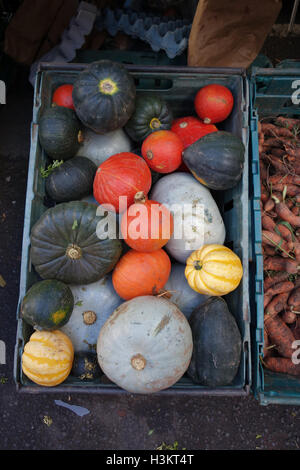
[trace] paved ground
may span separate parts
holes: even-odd
[[[23,84],[27,77],[20,75],[16,87],[7,96],[7,104],[0,106],[0,273],[6,281],[6,286],[0,289],[0,338],[7,344],[7,365],[0,365],[0,449],[154,449],[164,442],[171,444],[178,440],[179,448],[196,449],[300,449],[300,407],[282,406],[261,407],[253,398],[182,398],[126,396],[105,398],[76,395],[71,396],[21,395],[16,392],[12,376],[16,325],[15,314],[17,305],[22,232],[23,224],[32,101],[32,88]],[[80,418],[69,410],[56,405],[53,399],[59,399],[88,408],[90,413]],[[51,418],[52,424],[46,425],[44,416]]]

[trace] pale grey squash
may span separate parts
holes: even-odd
[[[172,212],[174,219],[174,234],[168,242],[165,247],[168,252],[173,258],[181,263],[185,263],[188,257],[191,253],[205,244],[223,244],[225,239],[225,226],[221,215],[216,203],[209,190],[195,179],[191,174],[180,172],[176,172],[163,177],[154,185],[150,194],[149,199],[157,201],[163,204]],[[196,206],[204,208],[197,215]],[[181,235],[178,237],[178,230],[181,226]]]
[[[178,263],[173,263],[171,268],[171,272],[168,280],[164,287],[164,291],[166,291],[166,298],[174,303],[181,311],[187,318],[189,318],[193,310],[207,300],[210,296],[203,295],[198,293],[191,288],[188,283],[184,273],[185,269],[185,265]]]
[[[98,281],[87,285],[72,285],[70,286],[74,299],[74,306],[72,314],[67,324],[60,329],[71,339],[75,352],[95,351],[98,337],[101,328],[112,313],[123,301],[117,294],[112,286],[111,273]]]
[[[175,304],[166,299],[152,296],[141,296],[123,303],[116,309],[103,326],[98,337],[97,350],[99,365],[106,376],[120,387],[132,393],[142,393],[147,394],[157,392],[172,386],[184,375],[190,363],[193,347],[191,328],[186,318]]]
[[[130,152],[132,148],[131,140],[121,128],[105,134],[98,134],[89,129],[85,128],[83,132],[83,141],[76,155],[86,157],[93,161],[98,166],[111,156],[123,152]]]

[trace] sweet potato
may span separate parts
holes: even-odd
[[[264,185],[262,183],[261,186],[261,200],[263,203],[267,203],[266,202],[269,198],[269,194]]]
[[[265,314],[265,320],[270,319],[275,317],[283,310],[287,307],[287,302],[289,295],[289,293],[282,293],[273,297],[273,298],[265,308],[264,312]]]
[[[283,240],[281,236],[276,233],[270,231],[264,230],[262,232],[262,238],[266,244],[270,244],[269,245],[279,249],[288,253],[290,251],[289,244],[285,241]]]
[[[268,335],[265,329],[264,330],[264,347],[263,354],[264,358],[272,356],[271,355],[271,349],[270,347],[271,345],[269,341]]]
[[[281,192],[285,191],[287,196],[293,197],[300,193],[300,187],[294,184],[277,183],[272,186],[272,188],[273,190]]]
[[[265,294],[270,294],[273,296],[279,294],[291,292],[294,288],[294,283],[290,281],[283,281],[275,284],[268,289]]]
[[[292,118],[288,118],[281,116],[280,116],[275,119],[276,126],[277,125],[286,128],[290,130],[295,130],[293,129],[299,128],[300,130],[300,119]]]
[[[262,125],[261,129],[265,136],[269,136],[273,137],[273,136],[277,137],[281,137],[294,139],[295,137],[291,130],[287,128],[283,127],[278,127],[270,123],[262,123]]]
[[[278,215],[281,219],[286,221],[290,223],[291,226],[296,227],[300,227],[300,218],[299,216],[295,216],[287,206],[285,203],[281,202],[277,203],[276,204],[276,211]]]
[[[296,158],[300,158],[300,147],[294,147],[287,145],[285,145],[285,149],[288,154]]]
[[[291,325],[291,329],[294,336],[295,340],[300,340],[300,320],[299,316],[297,316],[296,323],[293,325]]]
[[[299,265],[297,261],[295,260],[289,259],[285,259],[279,256],[275,256],[277,257],[270,257],[265,259],[264,262],[264,268],[265,270],[278,271],[284,271],[291,274],[296,274],[298,273]]]
[[[275,205],[275,204],[274,200],[270,197],[265,203],[264,206],[264,210],[265,212],[272,211],[274,209]]]
[[[288,306],[291,307],[292,310],[298,310],[300,307],[300,287],[298,287],[292,291],[289,296],[288,301]]]
[[[292,324],[296,321],[297,317],[295,313],[290,310],[285,310],[281,316],[281,317],[284,322],[285,323],[289,325],[290,324]]]
[[[293,242],[293,232],[287,227],[281,223],[278,223],[276,226],[276,230],[278,230],[283,238],[288,242],[291,243]]]
[[[279,272],[271,276],[269,276],[264,279],[264,291],[266,292],[269,288],[277,283],[287,280],[289,275],[287,272]]]
[[[271,371],[290,375],[299,376],[300,376],[300,364],[294,364],[291,359],[279,357],[266,357],[263,361],[266,367]]]
[[[264,325],[270,341],[274,344],[276,349],[280,355],[287,358],[291,358],[294,351],[292,347],[293,343],[295,340],[294,336],[291,330],[278,315],[274,317],[268,316],[265,318]]]

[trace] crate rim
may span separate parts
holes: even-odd
[[[247,126],[243,124],[243,128],[247,127],[248,130],[246,146],[246,155],[248,155],[248,141],[250,137],[250,122],[248,117],[249,111],[249,84],[245,68],[231,68],[191,67],[170,65],[164,66],[143,66],[123,64],[129,71],[147,75],[161,73],[198,75],[203,74],[213,74],[223,76],[240,76],[243,80],[243,88],[246,84],[246,90],[243,90],[243,101],[246,108],[241,111],[247,114]],[[244,343],[247,347],[242,350],[245,355],[245,382],[242,388],[229,387],[216,389],[183,387],[173,388],[174,386],[156,393],[154,395],[185,396],[224,396],[228,397],[239,396],[249,396],[251,389],[252,375],[251,352],[251,342],[250,329],[251,315],[249,301],[247,297],[247,303],[249,318],[248,322],[244,317],[242,322],[247,323],[247,330],[244,335]],[[56,394],[71,393],[91,393],[99,395],[133,395],[117,386],[108,386],[104,387],[98,386],[81,387],[76,385],[72,386],[54,387],[43,387],[36,384],[30,385],[25,385],[20,382],[20,368],[21,362],[19,356],[19,330],[22,320],[17,316],[18,321],[17,328],[17,339],[15,347],[14,362],[14,378],[16,386],[16,390],[21,393],[29,393],[33,394],[48,393]],[[37,116],[36,110],[41,106],[37,99],[39,94],[41,75],[45,72],[79,72],[87,68],[89,64],[73,63],[69,63],[41,62],[36,73],[33,103],[33,120],[31,124],[31,134],[36,137],[38,126],[34,118]],[[21,292],[22,281],[26,278],[25,273],[27,264],[22,261],[23,270],[21,266],[20,283],[20,292],[17,310],[18,314],[22,297]],[[28,182],[33,179],[33,175],[30,176],[30,162],[35,160],[36,142],[34,146],[31,145],[28,172]],[[31,184],[27,184],[26,199],[32,192]],[[24,222],[23,234],[22,253],[25,245],[24,235],[26,227]],[[25,208],[25,216],[31,213],[31,208]]]

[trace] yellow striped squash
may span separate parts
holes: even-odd
[[[222,245],[214,244],[205,245],[200,249],[193,252],[187,260],[185,271],[185,276],[191,288],[201,294],[213,296],[223,296],[236,289],[240,282],[243,275],[243,269],[242,264],[238,256],[230,249]]]
[[[59,384],[67,378],[71,370],[74,357],[74,351],[72,343],[68,336],[59,330],[47,331],[35,331],[31,336],[29,342],[25,345],[22,357],[22,369],[25,375],[34,382],[40,385],[51,387]]]

